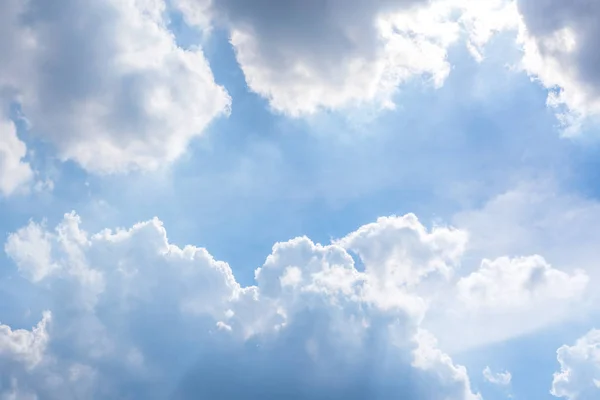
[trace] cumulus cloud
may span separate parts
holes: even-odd
[[[485,380],[493,384],[504,386],[510,385],[512,378],[511,372],[506,371],[493,373],[488,365],[483,371],[483,375]]]
[[[166,6],[164,0],[94,0],[83,3],[70,0],[62,0],[49,3],[42,0],[5,0],[2,5],[3,11],[0,17],[0,51],[3,61],[0,65],[0,92],[5,101],[18,103],[32,125],[32,134],[53,145],[61,158],[73,160],[91,172],[110,173],[134,169],[155,169],[181,155],[192,138],[200,134],[215,117],[228,111],[230,100],[223,88],[215,84],[212,73],[200,48],[183,49],[177,46],[165,20]]]
[[[597,22],[600,15],[600,4],[594,1],[582,0],[565,1],[557,0],[493,0],[497,7],[489,7],[490,1],[480,1],[483,12],[470,13],[467,9],[467,26],[470,38],[469,46],[476,58],[494,32],[509,30],[518,31],[517,41],[524,52],[520,67],[549,91],[547,104],[555,110],[566,135],[573,135],[578,133],[589,118],[597,119],[600,114],[600,75],[596,67],[598,63],[598,44],[596,39],[600,33],[600,26]]]
[[[561,303],[571,300],[581,298],[588,283],[589,279],[584,271],[576,271],[571,275],[553,268],[540,256],[532,256],[512,259],[505,257],[494,260],[484,260],[479,269],[468,276],[460,279],[457,284],[458,295],[461,300],[469,309],[502,312],[513,310],[521,311],[541,306],[546,307],[553,301]]]
[[[51,312],[44,312],[42,318],[37,325],[30,330],[20,329],[13,330],[9,326],[0,324],[0,400],[34,400],[38,398],[35,392],[36,387],[46,384],[46,380],[52,378],[52,374],[38,374],[38,369],[46,370],[53,361],[48,359],[46,353],[50,338],[48,329],[52,319]]]
[[[359,254],[364,263],[365,270],[380,278],[382,286],[388,284],[394,286],[413,286],[419,283],[429,275],[436,273],[448,278],[458,265],[467,243],[468,237],[467,232],[446,227],[436,227],[429,232],[423,227],[414,214],[409,214],[403,217],[380,218],[374,223],[366,225],[337,242],[340,245]]]
[[[492,198],[479,208],[457,214],[453,219],[453,225],[469,233],[469,241],[461,260],[461,273],[454,287],[445,286],[437,288],[435,302],[431,305],[424,324],[436,334],[442,348],[451,353],[485,345],[532,333],[547,327],[586,318],[597,310],[599,292],[592,289],[595,281],[600,277],[597,262],[599,236],[592,227],[600,223],[600,206],[597,201],[561,191],[551,183],[526,183]]]
[[[509,29],[517,29],[519,20],[514,2],[503,0],[376,0],[291,1],[261,0],[256,1],[220,0],[177,0],[173,3],[183,12],[188,22],[203,29],[215,25],[228,29],[233,47],[249,88],[267,99],[274,110],[295,116],[313,113],[322,109],[342,109],[367,103],[383,107],[394,107],[393,96],[399,85],[411,79],[423,77],[435,87],[441,86],[451,71],[451,66],[447,58],[449,48],[464,36],[467,40],[467,46],[475,58],[480,61],[484,58],[484,47],[494,33]]]
[[[0,114],[0,194],[7,196],[22,188],[33,180],[34,174],[31,167],[28,162],[23,160],[27,153],[27,148],[25,143],[21,141],[17,135],[16,128],[13,122],[9,120],[3,120]]]
[[[586,117],[597,117],[600,113],[600,74],[598,67],[600,50],[597,38],[600,36],[600,25],[597,21],[600,17],[600,3],[586,0],[562,1],[558,0],[517,0],[518,8],[524,23],[521,40],[524,47],[523,67],[551,91],[547,102],[554,107],[558,107],[559,116],[568,134],[577,132]]]
[[[437,335],[442,347],[452,353],[475,348],[521,336],[564,321],[579,314],[573,310],[583,313],[590,294],[587,289],[590,278],[586,272],[577,270],[570,273],[552,267],[540,255],[514,258],[502,257],[492,260],[483,260],[476,270],[458,279],[454,286],[447,285],[438,289],[435,297],[431,299],[430,309],[426,317],[425,326]]]
[[[437,86],[441,85],[450,72],[450,66],[446,59],[447,49],[459,36],[459,25],[448,17],[450,7],[444,2],[430,2],[422,0],[387,0],[369,1],[365,0],[341,1],[284,1],[263,0],[249,2],[233,0],[217,1],[195,0],[179,0],[175,2],[188,17],[188,21],[206,24],[206,19],[196,17],[203,12],[209,12],[212,21],[229,29],[232,44],[249,87],[269,100],[272,108],[278,111],[293,115],[312,113],[320,109],[341,108],[367,102],[374,102],[384,106],[391,106],[391,96],[399,84],[415,76],[426,76]]]
[[[31,331],[19,329],[13,331],[8,325],[0,325],[0,356],[4,362],[8,362],[12,361],[23,364],[28,368],[32,368],[41,362],[48,342],[47,324],[51,321],[51,313],[44,313],[42,320]]]
[[[245,397],[358,398],[470,399],[481,398],[471,390],[466,368],[454,364],[449,356],[438,348],[434,336],[420,327],[425,301],[400,285],[393,291],[395,302],[383,301],[376,288],[383,272],[373,268],[358,270],[351,254],[340,244],[319,245],[304,237],[276,244],[264,264],[256,270],[256,286],[241,287],[227,263],[216,260],[204,249],[191,246],[179,247],[169,242],[163,224],[156,219],[135,225],[129,229],[105,230],[92,235],[84,231],[76,214],[68,214],[54,230],[33,222],[9,237],[5,250],[31,284],[31,288],[52,311],[52,327],[41,361],[27,374],[19,374],[1,387],[7,396],[17,391],[51,399],[77,398],[65,387],[89,398],[117,398],[133,393],[143,398],[236,398]],[[418,264],[412,258],[451,263],[463,232],[440,229],[428,231],[411,215],[377,221],[384,226],[366,226],[349,235],[358,244],[368,232],[383,233],[367,235],[375,247],[380,239],[385,254],[404,254],[397,267],[405,272]],[[385,239],[402,238],[391,253]]]
[[[557,358],[561,368],[560,372],[555,372],[551,392],[554,396],[573,400],[585,400],[598,398],[600,394],[600,331],[596,330],[592,330],[575,342],[574,346],[564,345],[557,350]]]

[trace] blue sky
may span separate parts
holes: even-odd
[[[139,398],[222,398],[531,399],[594,399],[599,395],[600,363],[596,283],[600,216],[597,119],[600,112],[600,77],[594,69],[598,7],[579,0],[567,6],[551,0],[459,0],[366,2],[303,2],[182,0],[57,2],[53,7],[39,1],[4,0],[0,49],[7,56],[0,66],[0,228],[4,244],[0,259],[0,399]]]

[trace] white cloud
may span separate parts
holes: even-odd
[[[520,25],[520,19],[515,2],[510,0],[448,0],[461,10],[461,14],[459,20],[468,36],[467,47],[477,61],[483,61],[485,46],[496,33],[513,30],[517,31]]]
[[[320,109],[338,109],[371,101],[385,107],[392,106],[391,97],[399,84],[417,76],[427,76],[436,87],[442,84],[450,71],[450,66],[446,59],[447,47],[458,39],[460,26],[448,17],[449,7],[443,2],[431,3],[421,0],[386,0],[370,1],[364,0],[319,2],[262,0],[250,3],[236,0],[215,1],[195,0],[180,0],[176,2],[192,23],[198,21],[196,10],[210,10],[213,22],[228,27],[238,61],[245,75],[248,87],[268,99],[273,109],[295,116],[314,112]],[[199,23],[203,27],[207,20],[200,18]]]
[[[504,386],[510,385],[512,378],[512,374],[508,371],[493,373],[488,365],[483,371],[483,375],[485,380],[493,384]]]
[[[476,260],[486,258],[495,259],[506,255],[513,256],[532,254],[543,254],[544,258],[554,265],[559,265],[566,270],[584,269],[593,276],[597,276],[597,244],[600,239],[600,235],[593,227],[600,223],[600,203],[592,199],[566,192],[552,182],[538,183],[524,183],[490,199],[479,208],[457,214],[453,219],[453,224],[471,233],[467,257]]]
[[[382,287],[387,284],[394,286],[414,286],[430,275],[436,273],[449,277],[458,264],[467,244],[468,237],[466,232],[446,227],[436,227],[430,232],[420,223],[415,215],[409,214],[402,217],[389,217],[379,218],[376,223],[369,224],[364,226],[340,240],[338,244],[359,254],[364,263],[366,271],[379,278]]]
[[[591,289],[600,277],[597,261],[599,236],[593,227],[600,223],[600,205],[596,201],[565,192],[551,183],[523,184],[512,190],[494,197],[477,209],[460,213],[453,218],[453,225],[469,233],[469,241],[461,260],[462,281],[454,289],[439,286],[424,325],[436,334],[442,347],[451,353],[505,340],[534,332],[547,327],[578,319],[584,320],[597,310],[598,292]],[[527,284],[535,277],[538,285]]]
[[[562,370],[554,374],[551,393],[557,397],[566,398],[570,400],[591,400],[600,397],[600,331],[596,330],[592,330],[584,336],[576,341],[573,346],[564,345],[557,350],[557,358]]]
[[[563,1],[559,0],[517,0],[519,10],[522,16],[524,24],[521,39],[524,49],[523,68],[551,91],[548,98],[549,105],[556,107],[567,134],[573,134],[579,131],[586,117],[598,117],[600,113],[600,74],[597,67],[599,60],[600,48],[597,39],[600,35],[600,25],[597,20],[600,16],[600,3],[586,0]]]
[[[512,259],[505,257],[494,260],[484,260],[478,270],[459,280],[457,284],[458,296],[469,310],[485,310],[486,313],[495,312],[503,313],[508,311],[525,312],[537,308],[544,309],[552,306],[552,302],[557,302],[556,306],[563,306],[569,301],[582,299],[589,280],[585,272],[577,271],[571,275],[553,268],[541,256],[531,256]]]
[[[32,368],[41,362],[49,339],[47,329],[47,325],[51,320],[51,313],[44,313],[42,320],[31,331],[25,330],[12,330],[8,325],[0,325],[0,358],[4,361],[11,361],[23,364],[28,368]]]
[[[231,42],[249,88],[269,100],[271,107],[277,111],[296,116],[313,113],[322,109],[341,109],[369,103],[381,107],[393,107],[393,96],[399,85],[413,78],[423,77],[435,87],[442,86],[452,67],[447,59],[448,49],[466,33],[469,50],[479,60],[483,59],[483,48],[494,33],[509,29],[517,29],[519,20],[515,3],[504,0],[362,0],[321,2],[261,0],[250,3],[236,0],[178,0],[174,3],[185,15],[188,22],[204,29],[212,23],[229,29]]]
[[[444,382],[451,384],[454,382],[454,386],[457,387],[455,396],[450,396],[440,393],[435,397],[449,400],[456,398],[475,399],[482,400],[479,395],[475,396],[472,394],[469,387],[464,385],[456,385],[457,382],[461,382],[468,381],[468,375],[465,367],[454,365],[450,357],[437,348],[437,342],[434,336],[425,330],[420,330],[417,334],[416,339],[418,345],[414,352],[414,358],[413,365],[422,369],[435,371],[437,378]]]
[[[59,375],[55,374],[56,367],[54,360],[49,356],[50,338],[50,329],[53,317],[50,312],[44,312],[40,321],[31,330],[21,329],[13,329],[6,325],[0,324],[0,400],[38,400],[38,388],[44,387],[51,389],[59,385]],[[50,396],[40,398],[58,399],[65,391],[58,391]]]
[[[74,160],[89,171],[107,173],[136,169],[154,169],[181,156],[192,138],[201,134],[212,119],[228,111],[230,100],[223,88],[215,84],[211,71],[201,49],[183,49],[178,47],[172,34],[166,27],[164,0],[93,0],[82,4],[67,0],[48,2],[41,0],[5,0],[0,18],[0,51],[3,61],[0,67],[0,92],[6,101],[18,102],[32,125],[32,133],[53,145],[61,158]]]
[[[37,224],[31,223],[26,227],[22,228],[17,232],[9,236],[4,248],[7,254],[13,255],[21,273],[29,279],[35,282],[39,281],[49,275],[58,267],[52,260],[52,245],[48,234],[43,227]]]
[[[307,398],[395,398],[400,394],[406,398],[459,400],[480,398],[471,391],[467,372],[437,347],[434,336],[420,328],[424,300],[398,286],[393,303],[377,295],[378,269],[356,270],[352,256],[339,244],[319,245],[304,237],[276,244],[263,266],[256,271],[256,286],[240,287],[227,263],[214,260],[205,249],[189,246],[181,248],[168,242],[163,225],[157,219],[135,225],[129,230],[104,231],[91,235],[82,230],[77,215],[70,214],[52,231],[34,223],[12,235],[6,250],[25,276],[33,280],[31,289],[45,295],[54,315],[45,362],[29,375],[20,373],[6,390],[37,394],[41,398],[75,398],[61,390],[69,385],[88,397],[101,396],[116,398],[130,390],[145,398],[196,398],[219,393],[220,398],[238,398],[242,396],[285,396],[292,392]],[[394,237],[406,238],[395,246],[399,254],[404,247],[404,262],[415,264],[411,256],[426,260],[455,254],[462,232],[443,229],[427,231],[413,215],[377,221],[384,227],[366,226],[347,237],[364,240],[366,232],[384,232],[370,237],[371,243],[384,249]],[[54,387],[35,381],[53,375]],[[37,246],[41,240],[51,246],[51,250]],[[83,374],[87,379],[74,379]]]
[[[0,194],[7,196],[22,188],[33,180],[34,174],[29,163],[23,160],[27,152],[26,144],[18,138],[15,125],[12,121],[4,120],[0,117]]]
[[[576,271],[569,273],[552,267],[540,255],[515,258],[503,257],[492,260],[483,260],[479,268],[458,280],[454,288],[446,287],[440,288],[431,302],[430,310],[425,325],[437,335],[443,348],[451,352],[457,352],[478,347],[531,333],[586,313],[586,309],[590,294],[587,289],[590,278],[585,271]]]
[[[547,102],[550,107],[554,108],[566,135],[573,135],[578,133],[588,118],[598,118],[600,114],[600,75],[597,71],[598,57],[598,44],[596,39],[600,34],[600,26],[597,22],[600,15],[600,3],[586,0],[563,1],[559,0],[490,0],[473,3],[465,9],[463,17],[470,39],[469,47],[477,59],[494,33],[509,30],[518,30],[517,42],[524,52],[520,67],[549,91]]]

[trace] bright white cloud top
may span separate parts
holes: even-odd
[[[168,242],[165,229],[158,219],[140,223],[127,230],[107,230],[91,235],[81,229],[81,219],[72,212],[54,229],[32,222],[9,236],[4,248],[23,276],[36,285],[53,315],[51,325],[49,312],[34,331],[13,330],[5,326],[2,331],[3,357],[11,361],[3,372],[11,382],[10,390],[19,390],[46,398],[63,398],[73,386],[87,396],[120,394],[133,381],[149,395],[183,398],[211,393],[234,399],[241,391],[268,396],[302,393],[306,396],[359,396],[377,392],[380,399],[396,398],[400,392],[413,398],[480,399],[472,389],[466,369],[453,363],[450,357],[437,348],[435,336],[421,325],[434,298],[426,289],[435,273],[440,284],[451,289],[467,237],[464,231],[442,227],[427,230],[414,215],[382,218],[328,245],[315,244],[305,236],[276,244],[262,267],[256,270],[256,286],[241,287],[228,264],[214,259],[205,249],[189,246],[181,248]],[[552,299],[564,300],[583,294],[588,278],[581,273],[570,276],[547,265],[541,257],[484,261],[479,270],[457,280],[457,302],[486,310],[485,319],[497,312],[508,318],[534,314],[536,305],[548,307]],[[486,380],[503,385],[510,383],[510,375],[487,372]],[[70,377],[74,368],[85,373],[84,385]],[[221,387],[223,378],[240,374],[232,387]],[[357,253],[364,270],[358,270],[349,249]],[[278,381],[271,386],[264,383],[274,373]],[[181,387],[172,387],[171,379],[184,379]],[[213,378],[201,377],[206,369],[212,370]],[[558,374],[554,385],[556,394],[562,378]],[[222,356],[228,363],[216,362]]]
[[[561,368],[560,372],[555,373],[552,385],[552,394],[558,397],[566,398],[570,400],[596,398],[600,393],[600,331],[596,330],[592,330],[583,337],[579,338],[573,346],[565,345],[558,349],[557,354],[557,358],[560,364]]]
[[[46,398],[69,398],[72,389],[86,397],[120,395],[132,381],[142,385],[146,398],[195,398],[209,394],[223,399],[236,398],[242,393],[269,397],[301,395],[316,398],[376,396],[383,399],[396,398],[399,392],[419,399],[479,399],[479,395],[472,391],[465,367],[455,365],[449,357],[437,348],[435,338],[420,326],[427,301],[405,287],[405,283],[418,282],[420,261],[426,259],[437,268],[453,269],[446,256],[456,257],[460,251],[455,244],[464,242],[464,232],[439,228],[428,232],[413,215],[385,219],[364,227],[339,242],[355,246],[371,241],[370,248],[389,246],[375,256],[384,261],[387,269],[369,267],[371,257],[362,258],[368,268],[358,271],[350,254],[341,244],[319,245],[304,237],[276,244],[262,267],[256,270],[256,286],[240,287],[227,263],[216,261],[205,249],[188,246],[181,248],[169,243],[162,223],[156,219],[135,225],[129,230],[104,231],[91,235],[81,230],[79,216],[69,213],[53,231],[33,222],[9,236],[5,249],[22,273],[47,296],[51,311],[33,331],[12,330],[5,326],[0,332],[2,366],[2,373],[11,383],[8,390]],[[409,279],[387,280],[397,272]],[[173,387],[170,379],[182,379],[180,387]],[[404,254],[404,258],[392,262],[395,254]]]
[[[0,194],[7,195],[11,194],[32,180],[34,175],[30,165],[24,159],[27,151],[26,144],[18,138],[15,127],[13,122],[9,120],[2,120],[0,116]]]
[[[218,26],[224,26],[231,31],[231,41],[241,68],[251,89],[268,99],[273,109],[294,116],[314,113],[322,109],[337,109],[372,103],[385,107],[394,107],[392,98],[398,86],[416,77],[423,77],[435,87],[442,86],[452,67],[446,58],[448,50],[465,30],[470,37],[469,47],[481,58],[480,49],[495,31],[515,27],[516,21],[514,8],[500,1],[444,0],[431,2],[422,0],[337,0],[326,2],[297,0],[282,2],[274,0],[247,2],[235,0],[214,1],[210,0],[176,0],[177,4],[191,22],[204,27],[212,21]]]
[[[493,400],[513,398],[588,400],[600,399],[599,264],[600,188],[598,132],[600,117],[600,0],[0,0],[0,285],[0,400],[141,399],[322,399]]]

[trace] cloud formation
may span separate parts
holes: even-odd
[[[72,212],[53,230],[33,222],[9,236],[4,249],[43,300],[27,307],[45,306],[53,312],[33,331],[12,331],[7,327],[0,331],[0,343],[11,343],[13,332],[30,337],[48,332],[48,341],[23,340],[21,354],[36,354],[37,363],[18,369],[2,369],[4,396],[17,391],[45,398],[77,398],[67,390],[84,397],[117,398],[133,392],[146,398],[196,398],[201,397],[238,398],[242,395],[295,398],[396,398],[399,394],[414,399],[477,399],[481,396],[472,392],[466,370],[437,348],[435,337],[420,326],[425,306],[424,300],[400,284],[387,286],[385,297],[379,292],[384,275],[394,271],[368,267],[359,272],[352,256],[341,244],[319,245],[304,237],[276,244],[262,267],[256,269],[256,286],[240,287],[228,265],[214,259],[206,250],[192,246],[179,247],[169,243],[162,223],[156,219],[138,224],[127,230],[104,231],[91,235],[82,230],[80,218]],[[443,228],[427,231],[413,215],[384,219],[356,231],[340,242],[356,245],[367,239],[383,250],[382,257],[405,254],[398,268],[419,277],[418,260],[436,260],[435,268],[453,268],[452,260],[465,233]],[[0,369],[7,356],[1,353]],[[396,251],[388,252],[393,241]]]
[[[541,256],[533,256],[513,259],[503,257],[492,261],[484,260],[479,269],[468,276],[460,279],[457,285],[459,297],[469,309],[492,311],[501,313],[512,310],[522,312],[532,308],[539,307],[545,308],[553,301],[560,303],[570,300],[577,300],[582,296],[589,280],[587,274],[582,271],[575,271],[572,275],[552,268]]]
[[[154,169],[181,156],[192,138],[199,135],[214,118],[228,111],[230,100],[224,89],[215,84],[212,73],[200,48],[184,49],[178,47],[165,19],[166,6],[164,0],[94,0],[83,3],[71,0],[62,0],[50,3],[42,0],[5,0],[0,18],[0,51],[3,61],[0,65],[0,94],[5,102],[17,102],[32,125],[32,134],[52,145],[62,160],[74,160],[90,172],[110,173],[139,169]]]
[[[567,321],[582,320],[597,311],[598,293],[592,288],[599,277],[597,265],[597,242],[600,237],[590,228],[600,221],[600,209],[596,200],[563,192],[553,183],[535,184],[526,183],[490,199],[479,208],[454,215],[453,225],[469,233],[469,241],[461,260],[461,275],[452,289],[438,288],[438,297],[427,317],[426,326],[437,335],[441,347],[450,352],[470,349],[536,332],[551,326],[566,325]]]
[[[28,162],[23,160],[27,153],[27,148],[25,143],[21,141],[17,135],[16,128],[13,122],[9,120],[3,120],[0,113],[0,195],[10,195],[28,183],[34,178],[34,174]]]
[[[511,373],[507,371],[501,372],[493,372],[488,365],[483,371],[483,375],[486,381],[490,382],[490,383],[503,386],[507,386],[511,383],[512,377]]]
[[[600,394],[600,330],[592,330],[578,340],[573,346],[564,345],[557,350],[557,358],[561,368],[560,372],[555,372],[551,392],[554,396],[573,400],[589,400],[597,398]]]
[[[189,23],[204,29],[215,25],[227,29],[239,64],[245,76],[248,87],[268,100],[273,110],[294,116],[306,115],[325,109],[342,109],[366,104],[381,107],[394,107],[393,97],[399,85],[415,78],[422,78],[435,87],[440,87],[449,75],[451,66],[447,58],[449,48],[465,35],[469,50],[479,60],[483,59],[484,46],[495,32],[518,27],[518,17],[514,3],[503,0],[476,1],[472,0],[376,0],[291,1],[261,0],[249,1],[229,0],[177,0],[173,3],[182,11]]]
[[[600,113],[600,73],[597,66],[600,61],[600,45],[597,39],[600,35],[600,25],[597,21],[600,16],[600,3],[586,0],[563,1],[559,0],[517,0],[518,8],[523,20],[524,28],[521,39],[524,46],[523,67],[551,91],[547,100],[551,106],[558,107],[558,113],[569,134],[577,133],[586,117],[598,117]]]
[[[437,335],[442,347],[448,351],[455,352],[476,348],[525,335],[562,322],[579,314],[573,311],[575,306],[583,315],[586,311],[584,305],[593,291],[587,289],[591,278],[583,271],[566,272],[550,266],[540,255],[515,258],[503,257],[492,260],[484,259],[474,272],[458,278],[454,286],[442,286],[437,288],[436,295],[432,297],[425,325]]]
[[[197,15],[207,13],[212,22],[228,29],[241,68],[251,89],[268,99],[272,108],[280,112],[296,116],[314,112],[321,109],[336,109],[372,101],[383,106],[392,106],[391,97],[398,85],[414,76],[428,76],[435,86],[441,85],[449,73],[450,66],[446,59],[447,47],[458,38],[458,26],[447,19],[448,7],[444,4],[429,5],[425,0],[401,0],[303,1],[297,0],[284,2],[269,0],[247,2],[234,0],[216,1],[194,0],[179,0],[175,2],[192,23],[198,21]],[[207,24],[206,19],[200,19],[200,24]]]

